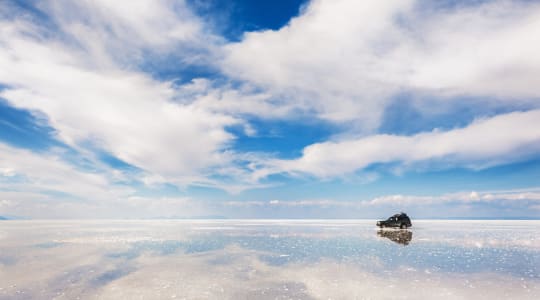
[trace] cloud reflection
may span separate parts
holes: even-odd
[[[372,221],[231,221],[12,221],[1,224],[1,238],[0,299],[96,298],[103,299],[169,298],[204,299],[304,299],[413,298],[417,299],[448,298],[507,298],[534,299],[540,297],[540,248],[518,246],[520,239],[533,237],[532,246],[536,243],[534,234],[540,227],[540,222],[524,223],[509,221],[499,224],[417,222],[413,230],[376,231]],[[487,243],[480,247],[470,247],[470,239],[498,240],[496,244]],[[414,233],[415,241],[410,243]]]

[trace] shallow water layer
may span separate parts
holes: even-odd
[[[140,221],[0,221],[0,299],[231,299],[500,299],[540,299],[540,221],[416,221],[410,230],[376,229],[374,221],[330,220],[188,220],[163,220]]]

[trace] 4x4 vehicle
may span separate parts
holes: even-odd
[[[386,220],[382,221],[377,221],[376,225],[382,228],[385,227],[398,227],[402,229],[405,229],[412,226],[412,224],[410,219],[406,214],[402,212],[403,213],[396,214],[392,216]]]

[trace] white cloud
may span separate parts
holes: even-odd
[[[264,201],[260,200],[242,201],[228,201],[224,202],[224,206],[241,207],[251,207],[255,206],[264,207],[262,206],[269,207],[352,207],[359,206],[359,202],[351,201],[328,200],[326,199],[308,199],[304,200],[276,200]]]
[[[27,217],[48,218],[83,216],[89,218],[96,218],[107,217],[106,213],[118,216],[120,211],[111,210],[111,204],[132,195],[136,190],[117,181],[114,170],[104,169],[85,170],[74,166],[62,158],[62,153],[58,152],[38,153],[16,148],[0,143],[0,169],[9,171],[0,176],[0,214],[4,214]],[[87,208],[101,206],[108,208],[97,214],[92,213]]]
[[[108,176],[106,171],[101,173],[80,170],[65,161],[58,155],[50,153],[40,154],[34,153],[30,151],[11,147],[0,143],[0,169],[9,170],[9,175],[2,180],[2,189],[7,190],[22,190],[35,193],[44,192],[51,192],[64,193],[68,194],[72,197],[83,199],[93,198],[104,199],[117,197],[128,194],[133,190],[131,188],[121,187],[116,187],[112,188],[112,176]]]
[[[454,12],[437,14],[425,23],[420,22],[423,41],[407,45],[408,49],[391,58],[398,60],[408,58],[413,71],[406,78],[406,83],[418,88],[453,94],[492,96],[504,101],[520,99],[539,98],[540,92],[532,86],[539,83],[540,67],[540,59],[537,54],[540,50],[540,40],[536,34],[540,29],[540,7],[538,3],[519,1],[493,1],[478,6],[464,7]]]
[[[476,96],[504,102],[520,100],[535,106],[531,99],[539,99],[540,58],[537,54],[540,50],[540,6],[536,3],[520,1],[494,1],[482,4],[458,5],[453,8],[436,8],[424,1],[394,1],[316,0],[311,2],[303,14],[291,20],[289,24],[277,31],[270,30],[246,33],[242,41],[227,46],[223,68],[230,76],[251,82],[287,99],[298,109],[315,113],[319,117],[338,122],[353,121],[362,125],[364,129],[375,129],[379,124],[383,111],[393,96],[404,91],[428,94],[430,99],[443,96]]]
[[[174,56],[177,63],[190,62],[204,58],[196,52],[212,53],[213,47],[220,43],[220,38],[211,34],[205,27],[204,22],[198,17],[194,15],[183,0],[179,1],[164,0],[108,1],[104,0],[92,1],[85,0],[76,2],[64,0],[58,1],[42,1],[36,6],[55,21],[61,32],[73,40],[87,53],[93,64],[103,67],[110,66],[115,67],[119,62],[127,67],[133,66],[134,62],[139,63],[144,62],[144,56],[150,54]],[[173,52],[184,53],[178,56]]]
[[[128,163],[181,185],[197,182],[207,182],[206,173],[211,168],[227,164],[231,155],[223,150],[233,138],[223,127],[242,122],[236,118],[206,110],[187,103],[175,102],[176,90],[170,82],[160,82],[141,72],[126,69],[122,62],[116,60],[117,50],[106,48],[119,36],[118,43],[128,50],[142,42],[146,48],[176,41],[169,35],[177,33],[170,27],[183,26],[180,16],[172,16],[172,11],[153,1],[144,1],[128,6],[137,10],[134,15],[107,1],[71,4],[60,2],[42,4],[50,10],[51,18],[58,18],[62,28],[74,26],[82,19],[86,30],[93,30],[94,37],[88,33],[74,34],[79,39],[84,40],[81,50],[67,45],[60,40],[46,37],[49,32],[44,32],[33,24],[20,20],[2,22],[0,52],[0,82],[8,86],[0,95],[12,105],[44,116],[57,133],[60,140],[82,151],[87,151],[89,145],[106,151]],[[88,5],[88,9],[77,8],[72,15],[64,9],[71,5]],[[98,55],[89,45],[103,46]],[[102,68],[103,56],[109,61],[107,68]],[[84,22],[97,23],[101,25],[95,28]],[[124,44],[123,39],[134,40]],[[168,50],[176,49],[173,44]],[[168,32],[164,37],[161,31]],[[185,39],[181,34],[178,39]],[[187,23],[194,21],[188,18]]]
[[[223,85],[217,86],[212,84],[210,80],[198,78],[191,82],[180,87],[177,92],[177,96],[178,101],[190,101],[195,107],[217,113],[223,113],[236,116],[241,115],[247,115],[265,118],[281,118],[292,117],[291,112],[295,107],[286,101],[276,99],[273,95],[259,91],[249,84],[245,84],[237,88],[235,88],[230,85]],[[250,136],[256,134],[251,127],[246,122],[245,127],[245,133]]]
[[[513,191],[492,191],[476,192],[478,191],[451,193],[435,196],[396,195],[388,195],[374,198],[368,201],[362,203],[362,205],[373,206],[391,205],[398,206],[412,206],[435,205],[454,203],[470,204],[473,203],[488,203],[495,202],[504,203],[507,205],[517,203],[524,206],[527,202],[538,205],[540,201],[540,192],[536,190],[527,191],[519,190]],[[534,205],[530,205],[529,206],[534,207]]]
[[[376,135],[355,139],[332,142],[332,141],[314,144],[304,148],[302,157],[292,160],[276,160],[269,162],[269,167],[261,172],[268,174],[284,172],[289,173],[303,173],[321,177],[339,176],[349,174],[375,163],[385,163],[398,162],[409,164],[432,160],[478,168],[490,166],[495,164],[522,160],[540,152],[540,109],[524,112],[517,112],[499,115],[489,119],[483,119],[477,120],[466,127],[445,131],[437,131],[425,132],[410,136],[384,135]]]
[[[14,170],[11,168],[0,168],[0,174],[3,176],[7,177],[11,177],[15,175]]]
[[[111,169],[87,170],[75,167],[62,158],[62,153],[38,153],[16,148],[0,143],[0,170],[8,171],[0,174],[0,215],[4,214],[34,218],[137,218],[182,216],[186,217],[200,215],[204,215],[207,211],[207,203],[195,201],[188,197],[165,197],[161,196],[143,197],[136,195],[136,189],[126,186],[128,182],[118,181],[116,171]]]
[[[424,218],[475,217],[537,217],[540,205],[540,190],[536,188],[528,189],[481,191],[463,191],[429,195],[421,194],[423,190],[419,188],[419,194],[385,194],[375,197],[357,196],[355,200],[345,199],[341,197],[324,199],[301,199],[247,200],[243,201],[237,200],[216,203],[213,208],[218,214],[239,218],[254,217],[285,219],[290,218],[341,219],[345,218],[352,219],[364,218],[377,219],[388,216],[396,212],[405,211],[414,219]]]
[[[277,199],[266,201],[261,200],[241,201],[227,201],[223,203],[224,206],[239,207],[267,207],[265,208],[280,207],[286,208],[295,207],[310,207],[322,209],[327,208],[341,208],[360,209],[372,206],[395,206],[406,207],[430,205],[461,204],[472,204],[496,202],[508,205],[515,203],[522,205],[529,203],[528,206],[534,207],[540,203],[540,189],[498,191],[466,191],[436,195],[409,195],[397,194],[380,196],[369,199],[360,199],[352,201],[348,200],[324,199],[282,200]]]

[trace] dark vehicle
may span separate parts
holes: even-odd
[[[386,220],[382,221],[377,221],[376,225],[382,228],[385,227],[397,227],[403,229],[405,229],[412,226],[411,220],[410,219],[406,214],[402,212],[403,213],[396,214]]]
[[[396,243],[407,246],[411,241],[412,239],[412,232],[408,230],[378,230],[377,235],[381,237],[387,238]]]

